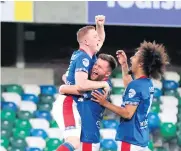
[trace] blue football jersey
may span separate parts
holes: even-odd
[[[75,84],[75,73],[79,71],[81,71],[85,72],[89,74],[93,66],[97,59],[95,54],[92,58],[87,54],[87,53],[82,50],[77,50],[76,52],[75,50],[73,54],[72,54],[69,66],[66,72],[66,84],[73,85]]]
[[[83,97],[79,98],[78,103],[78,110],[80,114],[81,118],[81,123],[82,121],[81,127],[82,125],[81,138],[81,142],[93,143],[97,143],[100,142],[100,135],[99,131],[100,127],[100,123],[103,117],[103,115],[105,108],[98,103],[91,100],[92,96],[92,94],[91,96],[92,91],[90,91],[83,94]],[[98,91],[102,93],[103,91],[103,89],[98,89]],[[109,84],[111,88],[112,86],[110,82],[110,81],[107,81]],[[108,98],[107,100],[109,100],[109,95]]]
[[[89,74],[90,74],[90,72],[93,66],[97,59],[96,55],[95,55],[91,58],[85,51],[81,50],[77,50],[76,52],[75,50],[73,54],[72,54],[69,66],[66,72],[66,84],[71,85],[75,85],[75,73],[79,71],[85,72]],[[77,101],[80,96],[74,95],[72,95],[75,102],[77,102]]]
[[[122,141],[127,142],[131,144],[140,146],[144,147],[148,145],[149,137],[148,121],[147,116],[150,110],[151,105],[153,100],[154,88],[151,79],[147,78],[138,78],[140,79],[133,80],[127,87],[124,94],[123,95],[123,102],[122,107],[124,107],[129,104],[134,105],[138,105],[137,109],[131,119],[128,119],[120,118],[120,124],[117,130],[116,139],[118,141]]]

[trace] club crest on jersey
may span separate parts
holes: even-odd
[[[130,97],[128,98],[133,98],[135,96],[136,92],[134,89],[130,89],[129,92],[128,96]]]
[[[84,66],[87,67],[89,66],[89,60],[86,58],[85,57],[82,61]]]

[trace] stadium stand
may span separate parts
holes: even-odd
[[[50,85],[25,85],[10,84],[6,85],[1,85],[1,151],[12,151],[16,150],[21,151],[27,150],[25,151],[54,151],[59,145],[63,143],[62,133],[53,119],[50,113],[51,108],[57,94],[56,86]],[[148,122],[150,130],[150,136],[155,135],[154,132],[159,132],[159,136],[163,142],[169,142],[175,140],[178,146],[181,146],[181,88],[179,83],[180,81],[180,75],[175,72],[166,72],[163,81],[157,81],[153,80],[155,88],[155,92],[154,99],[148,118]],[[101,135],[101,149],[105,151],[109,150],[112,151],[116,151],[117,145],[114,140],[116,132],[116,129],[118,125],[118,121],[107,115],[102,122],[100,131]],[[111,96],[111,100],[113,104],[120,105],[121,103],[121,96],[124,91],[123,83],[121,79],[122,75],[120,69],[114,71],[112,75],[112,79],[113,89]],[[162,145],[155,146],[154,144],[155,142],[154,137],[149,137],[153,139],[151,139],[149,145],[150,150],[163,151],[167,151]]]

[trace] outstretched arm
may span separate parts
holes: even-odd
[[[99,47],[98,52],[100,50],[105,40],[105,33],[104,26],[105,20],[105,16],[101,15],[96,15],[98,16],[95,16],[96,30],[100,39]]]

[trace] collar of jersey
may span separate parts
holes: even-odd
[[[140,79],[144,78],[148,78],[148,77],[144,75],[139,78]]]
[[[91,57],[88,55],[88,56],[93,59],[93,58],[96,59],[96,54],[95,54]],[[87,54],[84,49],[80,48],[78,50],[85,52]]]
[[[85,52],[85,50],[81,48],[79,48],[79,50]]]

